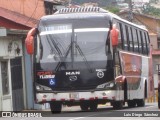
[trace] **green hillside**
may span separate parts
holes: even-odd
[[[108,6],[116,2],[116,0],[72,0],[72,2],[70,3],[80,5],[84,3],[90,3],[88,2],[98,3],[99,6],[102,7]]]

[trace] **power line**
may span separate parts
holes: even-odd
[[[133,20],[133,9],[132,0],[129,0],[129,21],[132,22]]]
[[[37,0],[36,5],[36,6],[33,12],[29,18],[25,23],[26,25],[30,20],[31,18],[32,20],[34,13],[35,15],[36,9],[37,9],[39,0]]]
[[[14,13],[15,12],[15,8],[14,8],[12,3],[11,0],[9,0],[10,3],[12,8],[13,8]]]

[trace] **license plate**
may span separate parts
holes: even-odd
[[[79,94],[77,93],[70,93],[69,96],[70,99],[78,99],[79,98]]]

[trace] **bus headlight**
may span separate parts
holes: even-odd
[[[98,85],[97,88],[104,88],[105,86],[105,84],[100,84],[102,85]]]
[[[115,84],[112,80],[112,82],[108,82],[97,86],[97,88],[112,88],[116,85]]]
[[[36,86],[36,90],[38,91],[49,90],[47,91],[51,90],[52,90],[52,89],[46,86],[41,85],[37,84]]]
[[[110,83],[109,85],[110,87],[114,87],[114,83]]]

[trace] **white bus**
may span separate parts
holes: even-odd
[[[160,110],[160,82],[159,80],[158,87],[158,107]]]
[[[81,7],[83,8],[65,8],[60,10],[53,15],[45,16],[41,18],[36,28],[29,31],[26,40],[26,47],[29,54],[33,56],[34,91],[36,103],[42,104],[43,103],[50,103],[50,106],[52,113],[62,112],[62,104],[70,106],[76,105],[80,105],[82,110],[96,110],[98,105],[99,104],[103,104],[110,102],[114,109],[121,109],[125,102],[127,102],[129,107],[141,106],[145,106],[145,98],[152,96],[154,91],[153,82],[151,49],[150,48],[150,41],[147,30],[125,20],[103,9],[97,7],[87,8]]]

